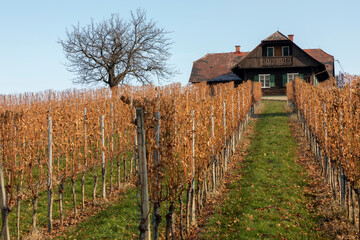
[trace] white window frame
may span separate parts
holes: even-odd
[[[274,47],[267,47],[267,55],[266,53],[267,57],[274,57],[275,56]],[[269,55],[268,49],[269,49],[272,48],[273,56],[269,56],[268,53]]]
[[[287,73],[287,83],[289,83],[291,81],[295,80],[295,78],[300,74],[298,73]]]
[[[287,48],[288,50],[288,55],[287,56],[290,56],[290,50],[289,46],[283,46],[282,49],[282,56],[285,56],[284,53],[284,49]]]
[[[259,81],[261,84],[262,88],[270,88],[270,74],[259,74]],[[268,86],[266,86],[266,84],[268,81]]]

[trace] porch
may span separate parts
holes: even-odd
[[[284,87],[274,87],[270,88],[262,88],[263,97],[264,96],[282,96],[286,95],[286,88]]]

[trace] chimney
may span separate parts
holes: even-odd
[[[240,53],[240,45],[236,45],[235,48],[236,51],[234,52],[238,54]]]
[[[294,35],[293,34],[289,34],[288,37],[293,43],[294,40]]]

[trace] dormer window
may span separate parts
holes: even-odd
[[[289,56],[289,46],[283,46],[282,49],[282,56]]]
[[[267,47],[267,56],[269,57],[273,57],[274,55],[274,47]]]

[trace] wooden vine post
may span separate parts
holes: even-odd
[[[141,196],[141,221],[139,226],[140,232],[140,240],[150,240],[151,235],[150,228],[150,222],[149,215],[150,211],[149,206],[149,201],[148,182],[147,173],[146,150],[145,135],[144,116],[144,112],[142,108],[137,108],[136,111],[137,136],[138,149],[139,165],[140,174]]]
[[[215,158],[214,143],[214,110],[213,104],[211,107],[211,130],[212,148],[212,165],[213,163],[212,170],[212,190],[215,191],[216,181],[216,162]]]
[[[22,194],[24,174],[24,170],[21,170],[20,185],[18,189],[18,193],[19,195],[17,199],[17,221],[16,219],[17,225],[17,239],[20,239],[21,235],[20,237],[20,216],[21,200],[21,196],[23,193]]]
[[[81,184],[82,200],[82,210],[86,209],[85,208],[85,174],[87,167],[87,151],[88,153],[87,146],[87,137],[86,120],[86,109],[85,107],[83,111],[84,115],[83,118],[84,142],[84,165],[83,172],[81,180]]]
[[[341,149],[342,140],[340,136],[343,135],[343,113],[341,108],[340,113],[340,119],[339,117],[340,124],[340,128],[339,145],[339,157],[340,175],[340,202],[341,206],[344,206],[345,202],[345,177],[343,172],[342,161],[342,147]]]
[[[254,83],[255,82],[251,81],[251,115],[253,118],[254,114],[254,105],[255,101],[254,96]]]
[[[110,198],[113,191],[113,162],[114,144],[114,109],[113,102],[111,102],[110,109],[110,111],[111,131],[110,141],[111,145],[111,155],[109,159],[110,161]]]
[[[233,125],[235,121],[234,106],[234,97],[232,94],[232,123]],[[235,138],[235,133],[233,130],[232,135],[232,142],[231,140],[232,144],[232,151],[234,154],[235,150],[235,140],[234,142]]]
[[[325,174],[327,181],[328,173],[328,159],[327,142],[327,136],[326,119],[326,106],[324,100],[323,103],[323,121],[324,139],[324,162]]]
[[[160,200],[161,196],[159,196],[159,171],[160,151],[159,153],[160,145],[160,112],[156,112],[154,113],[156,122],[155,131],[155,142],[156,146],[154,149],[154,154],[155,176],[155,182],[153,192],[154,201],[153,206],[153,239],[155,240],[159,239],[159,226],[161,222],[160,205]]]
[[[242,109],[244,112],[246,116],[246,114],[245,108],[244,97],[244,90],[243,86],[241,90],[242,100]],[[245,121],[246,117],[245,115],[244,118],[242,126],[242,130],[244,130],[245,126]]]
[[[138,167],[139,163],[138,150],[137,152],[138,146],[138,140],[137,133],[137,129],[135,126],[134,133],[134,150],[135,148],[134,155],[134,168],[135,174],[139,179],[139,171]],[[134,116],[136,120],[137,119],[136,110]],[[120,179],[119,181],[119,190],[120,188]],[[118,166],[119,168],[120,164],[118,161]],[[120,175],[120,169],[118,175],[119,177]]]
[[[296,104],[296,90],[295,81],[296,80],[292,81],[293,93],[293,103]]]
[[[192,174],[191,193],[191,225],[194,226],[196,225],[196,211],[195,206],[196,208],[195,201],[195,123],[194,110],[191,110],[192,124]]]
[[[238,126],[239,124],[238,128],[238,132],[240,130],[241,122],[241,115],[240,111],[241,113],[240,103],[239,90],[237,90],[237,97],[238,113]],[[239,134],[239,139],[241,135],[242,134]]]
[[[320,161],[319,157],[320,153],[319,152],[318,135],[318,126],[317,113],[316,108],[314,112],[314,116],[315,132],[315,137],[314,135],[315,141],[315,155],[316,159],[320,165]]]
[[[226,103],[224,99],[223,104],[223,120],[224,136],[224,156],[223,154],[224,160],[224,171],[227,171],[227,159],[226,152],[227,146],[227,142],[226,133],[227,135],[226,126]]]
[[[52,119],[49,115],[48,117],[48,177],[47,181],[48,193],[48,232],[50,233],[53,227],[52,219],[53,215],[53,186],[52,177],[53,179],[52,172],[52,166],[53,162],[52,157]]]
[[[2,163],[1,154],[1,150],[0,152],[0,203],[2,219],[2,227],[1,232],[4,237],[5,240],[10,240],[10,235],[8,223],[8,219],[9,209],[7,205],[6,193],[4,176]]]
[[[102,158],[101,168],[102,170],[102,198],[105,199],[106,199],[106,185],[105,178],[106,174],[105,161],[105,142],[104,125],[104,115],[101,115],[101,140]]]

